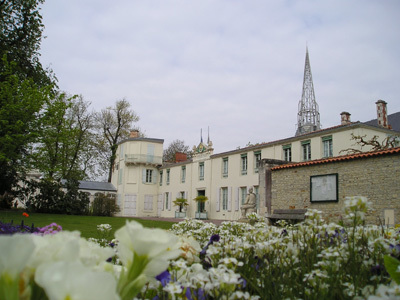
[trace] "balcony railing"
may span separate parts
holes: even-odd
[[[161,165],[162,163],[162,157],[160,156],[149,155],[141,154],[126,154],[125,157],[125,164],[142,164],[157,165]]]

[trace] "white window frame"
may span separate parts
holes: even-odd
[[[229,161],[228,157],[224,157],[226,158],[222,158],[222,177],[226,178],[228,177],[229,165]]]
[[[243,204],[244,204],[247,196],[247,187],[240,187],[240,203]]]
[[[170,169],[167,169],[166,172],[166,184],[169,185],[170,183]]]
[[[307,161],[311,160],[311,142],[309,141],[307,141],[302,143],[302,155],[303,161]]]
[[[283,146],[283,159],[288,162],[291,162],[292,160],[292,152],[291,145],[285,145],[287,146]]]
[[[181,183],[185,183],[186,179],[186,166],[182,166],[181,169]]]
[[[241,164],[240,162],[241,170],[241,175],[247,175],[248,163],[248,161],[247,154],[242,154],[241,157]]]
[[[331,136],[329,137],[322,138],[323,148],[323,157],[332,157],[333,155],[333,141]]]
[[[226,187],[222,187],[221,190],[222,207],[222,210],[227,211],[228,209],[228,188]]]
[[[202,181],[204,180],[204,175],[205,167],[204,162],[199,162],[199,180]]]

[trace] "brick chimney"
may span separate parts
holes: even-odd
[[[377,110],[377,116],[378,126],[385,128],[389,128],[387,113],[387,103],[383,100],[379,100],[376,102]]]
[[[187,154],[178,152],[176,152],[175,155],[175,162],[182,162],[187,161]]]
[[[343,112],[339,115],[341,115],[341,125],[346,125],[351,124],[351,120],[350,118],[351,114],[348,112]]]
[[[138,138],[139,136],[139,130],[131,130],[130,134],[130,138]]]

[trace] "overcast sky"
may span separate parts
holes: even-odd
[[[254,143],[267,142],[294,136],[296,128],[298,105],[302,90],[306,45],[308,46],[316,99],[319,106],[322,128],[340,124],[340,112],[350,111],[352,121],[367,121],[376,118],[376,101],[381,98],[387,102],[389,114],[400,111],[400,0],[334,0],[330,1],[212,0],[47,0],[42,7],[45,40],[41,44],[41,60],[44,66],[53,69],[59,81],[60,89],[71,94],[79,94],[92,103],[92,108],[97,111],[114,104],[116,100],[126,98],[141,119],[137,124],[148,137],[164,139],[164,148],[177,138],[191,147],[200,142],[200,130],[203,129],[203,139],[207,141],[207,127],[216,153],[228,151]]]

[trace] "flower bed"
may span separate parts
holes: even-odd
[[[50,235],[18,234],[0,236],[0,299],[11,299],[130,299],[350,299],[400,299],[400,279],[399,264],[400,250],[398,229],[364,225],[363,221],[368,209],[368,202],[363,197],[355,197],[347,200],[343,224],[325,223],[319,211],[308,210],[305,222],[294,225],[279,222],[279,226],[267,226],[260,216],[252,216],[258,219],[254,226],[245,223],[225,222],[218,226],[197,220],[187,220],[173,225],[171,232],[158,229],[144,228],[136,222],[130,222],[116,232],[114,241],[108,234],[112,228],[106,224],[98,225],[99,238],[87,240],[80,237],[78,232],[61,232]]]

